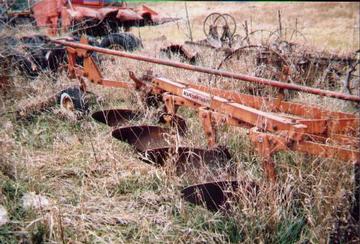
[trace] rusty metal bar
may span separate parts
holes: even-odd
[[[129,53],[125,52],[107,49],[74,42],[70,42],[62,40],[53,40],[53,42],[70,47],[82,49],[121,57],[163,65],[184,69],[199,72],[206,73],[229,78],[271,86],[276,87],[282,89],[286,89],[299,91],[313,94],[347,100],[360,103],[360,97],[341,93],[314,88],[294,84],[290,84],[268,79],[259,78],[243,74],[238,74],[230,72],[217,70],[209,68],[196,66],[188,64],[177,62],[139,55]]]
[[[226,114],[243,122],[250,124],[268,131],[276,132],[276,131],[284,130],[288,131],[288,136],[297,139],[306,131],[306,126],[295,121],[269,113],[237,103],[231,102],[224,98],[216,96],[212,96],[208,93],[191,88],[186,87],[185,85],[162,78],[155,78],[153,81],[154,86],[162,90],[183,98],[205,107],[208,107],[217,111],[226,111]]]

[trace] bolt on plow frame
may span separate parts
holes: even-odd
[[[276,171],[272,156],[279,151],[296,151],[324,158],[333,158],[348,163],[360,165],[360,146],[359,129],[360,119],[356,114],[331,111],[315,106],[286,101],[283,94],[286,89],[344,100],[358,104],[360,103],[360,97],[337,92],[324,90],[255,77],[247,75],[222,71],[203,67],[112,50],[87,45],[87,40],[83,37],[79,43],[60,40],[53,41],[66,47],[67,51],[69,76],[80,80],[81,85],[86,89],[86,80],[103,86],[133,89],[156,97],[163,102],[167,114],[172,114],[166,119],[171,120],[176,114],[179,107],[186,107],[196,110],[204,131],[210,149],[218,147],[216,127],[227,125],[248,129],[248,135],[262,161],[262,166],[267,179],[272,183],[276,181]],[[261,97],[224,89],[206,86],[186,81],[176,81],[153,75],[149,72],[140,78],[130,71],[129,76],[133,82],[116,81],[104,78],[92,56],[93,52],[111,55],[129,59],[158,64],[240,80],[278,88],[279,92],[278,97]],[[83,66],[77,65],[76,60],[77,56],[84,59]],[[200,187],[206,187],[205,183]]]

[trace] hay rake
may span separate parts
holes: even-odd
[[[184,132],[186,128],[184,120],[176,115],[178,108],[182,106],[197,110],[210,149],[197,149],[184,147],[180,150],[174,149],[174,143],[165,136],[172,133],[170,129],[158,126],[120,126],[127,123],[134,115],[132,111],[126,110],[122,111],[114,110],[99,112],[93,116],[97,120],[117,127],[113,132],[113,136],[122,141],[126,141],[131,144],[149,161],[163,165],[167,158],[173,158],[179,175],[184,175],[185,171],[200,170],[210,170],[206,162],[221,158],[222,162],[230,160],[225,150],[218,146],[216,128],[223,125],[228,125],[248,129],[249,138],[262,160],[262,166],[267,179],[274,184],[276,180],[275,164],[272,159],[275,152],[288,150],[296,151],[325,158],[332,158],[360,165],[360,158],[358,130],[360,118],[353,114],[342,112],[335,112],[313,106],[286,101],[282,92],[287,89],[345,100],[360,103],[360,97],[337,92],[324,90],[228,72],[176,62],[121,52],[87,45],[87,40],[83,37],[80,43],[58,40],[53,41],[66,47],[68,56],[68,69],[70,77],[79,79],[84,89],[86,89],[85,79],[95,84],[110,87],[129,88],[157,98],[164,103],[165,113],[160,121],[170,124]],[[256,96],[223,89],[205,86],[191,82],[175,81],[148,73],[139,79],[133,72],[129,72],[129,76],[134,82],[115,81],[104,78],[92,56],[92,52],[96,52],[131,59],[175,67],[183,69],[211,74],[274,87],[280,89],[279,95],[273,98]],[[217,176],[204,179],[206,183],[194,180],[188,180],[194,184],[182,190],[186,200],[196,203],[204,202],[208,208],[216,210],[225,206],[228,199],[233,197],[225,190],[229,188],[236,189],[240,187],[251,193],[256,192],[256,186],[252,183],[237,182],[233,169],[226,169],[225,175],[217,174]],[[77,65],[75,61],[77,57],[84,58],[83,66]],[[199,155],[189,160],[189,155]],[[188,161],[190,166],[184,166]],[[264,106],[269,110],[263,111]]]
[[[298,29],[296,23],[295,28],[288,27],[284,28],[281,23],[281,13],[278,11],[279,27],[275,31],[265,29],[249,30],[248,22],[246,19],[242,27],[238,28],[235,18],[227,13],[223,14],[215,12],[208,15],[203,22],[203,29],[206,39],[195,41],[186,41],[182,44],[178,43],[174,43],[163,47],[160,51],[166,54],[170,60],[175,54],[182,62],[186,62],[192,64],[200,64],[209,60],[215,61],[219,57],[224,56],[219,64],[210,64],[220,69],[232,70],[238,72],[250,74],[259,77],[290,82],[325,89],[335,90],[341,85],[344,91],[353,95],[358,95],[359,85],[358,72],[354,72],[359,61],[356,53],[344,55],[312,50],[306,45],[307,39],[303,33]],[[213,54],[217,58],[209,59],[209,56],[204,56],[204,48],[209,49],[213,49]],[[235,34],[235,31],[240,29],[240,33]]]

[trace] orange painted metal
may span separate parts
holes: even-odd
[[[38,27],[48,27],[48,34],[51,35],[56,35],[57,31],[57,28],[58,20],[60,17],[59,12],[64,3],[63,2],[65,1],[61,0],[42,0],[35,3],[32,7],[32,11]]]
[[[203,92],[195,89],[186,87],[185,85],[167,80],[163,78],[155,78],[153,81],[154,86],[164,91],[169,92],[175,95],[186,99],[202,106],[210,108],[218,112],[224,112],[233,118],[268,131],[278,131],[284,130],[289,131],[292,136],[296,137],[296,135],[303,134],[305,131],[305,126],[295,122],[289,119],[274,115],[251,107],[236,103],[221,97],[216,96],[212,96],[208,93]]]
[[[285,83],[278,81],[256,77],[243,74],[224,71],[182,63],[169,60],[160,59],[156,58],[133,54],[121,51],[114,50],[92,46],[80,43],[70,42],[63,40],[53,40],[53,42],[81,50],[93,51],[105,54],[108,54],[125,58],[159,64],[174,67],[198,72],[211,74],[224,77],[229,78],[245,81],[252,83],[256,83],[264,85],[276,87],[282,89],[287,89],[323,96],[331,97],[355,102],[360,103],[360,97],[332,91],[325,90],[304,86],[293,84]]]
[[[147,75],[139,79],[131,71],[129,74],[134,83],[112,81],[107,84],[90,54],[89,50],[98,51],[128,58],[178,67],[178,63],[150,58],[116,51],[92,47],[87,45],[70,43],[68,49],[69,64],[68,68],[71,77],[86,78],[91,82],[102,85],[108,85],[114,87],[131,87],[137,90],[162,97],[166,110],[170,114],[175,115],[180,105],[197,110],[210,147],[217,147],[216,127],[226,124],[249,129],[249,137],[263,162],[263,170],[272,183],[276,180],[275,164],[272,159],[273,154],[279,151],[289,150],[302,152],[320,157],[356,162],[360,158],[358,134],[359,130],[360,118],[351,113],[335,112],[313,106],[285,101],[281,97],[275,98],[265,98],[217,88],[203,86],[195,83],[174,81],[164,78]],[[189,65],[181,64],[181,68],[203,72],[209,69]],[[77,66],[74,62],[76,55],[84,57],[84,67]],[[358,101],[352,97],[341,97],[346,100]],[[269,85],[277,86],[278,82],[269,81]],[[321,91],[318,95],[326,95],[328,91]],[[297,87],[296,90],[306,91],[310,90]],[[68,42],[58,41],[57,42],[68,46]],[[256,83],[257,78],[253,77]]]
[[[91,2],[59,0],[39,0],[31,8],[38,27],[48,27],[48,35],[56,35],[58,31],[58,20],[61,20],[61,27],[63,31],[68,31],[72,24],[75,22],[79,23],[83,21],[95,20],[100,23],[109,18],[113,18],[113,14],[119,23],[128,23],[129,26],[136,25],[141,22],[143,27],[143,25],[155,25],[177,20],[177,19],[164,16],[145,5],[135,8],[129,8],[125,2],[116,5],[108,3],[108,4],[103,1]]]

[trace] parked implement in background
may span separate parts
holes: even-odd
[[[150,25],[157,25],[177,20],[169,17],[165,17],[147,6],[143,5],[133,8],[128,7],[127,3],[122,1],[110,0],[42,0],[20,1],[9,1],[2,1],[3,11],[8,23],[16,24],[21,19],[35,20],[37,26],[47,28],[50,35],[56,35],[60,30],[65,31],[70,31],[76,34],[87,34],[93,36],[104,36],[113,33],[117,33],[121,27],[126,31],[131,27],[140,27]]]
[[[203,31],[206,38],[196,41],[186,41],[182,43],[173,43],[160,49],[169,59],[178,56],[181,62],[196,64],[204,63],[219,70],[234,71],[242,73],[252,74],[257,77],[278,80],[287,83],[295,83],[324,89],[337,90],[340,86],[346,92],[353,95],[359,94],[360,89],[359,68],[359,50],[355,53],[339,54],[331,52],[314,50],[309,48],[306,37],[296,25],[294,29],[289,26],[285,28],[281,26],[277,29],[252,29],[251,18],[241,23],[237,23],[234,17],[226,13],[219,13],[215,12],[208,15],[203,22]]]
[[[9,36],[0,37],[0,42],[5,44],[0,46],[0,72],[5,76],[10,76],[14,70],[18,70],[24,77],[33,78],[42,72],[50,71],[54,74],[58,71],[62,63],[66,60],[65,56],[66,52],[63,46],[51,42],[47,36],[41,35],[33,35],[31,36],[24,36],[20,38]]]
[[[122,32],[121,30],[127,31],[131,27],[136,26],[157,25],[176,20],[176,19],[163,16],[147,6],[143,5],[135,8],[129,7],[125,2],[114,0],[13,0],[0,1],[0,25],[6,25],[15,26],[21,24],[31,24],[41,28],[47,28],[49,35],[55,35],[60,32],[70,32],[72,41],[79,41],[81,34],[88,34],[91,45],[118,50],[133,51],[142,47],[142,41],[130,32]],[[40,35],[22,37],[21,40],[13,37],[2,37],[1,42],[5,44],[0,48],[0,69],[7,76],[7,69],[14,66],[27,76],[32,77],[36,76],[42,71],[46,70],[55,71],[62,62],[64,57],[65,52],[64,48],[60,45],[49,44],[46,36]],[[77,62],[81,62],[78,58]]]
[[[34,2],[33,0],[27,0],[29,1],[23,0],[1,0],[0,3],[0,30],[2,26],[6,24],[14,26],[15,25],[29,24],[33,22],[34,22],[34,18],[32,17],[30,5],[31,6]]]

